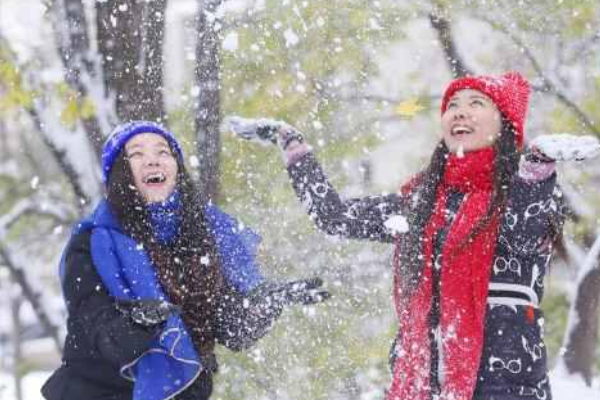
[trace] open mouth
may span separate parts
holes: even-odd
[[[453,136],[463,135],[467,135],[473,133],[473,129],[470,128],[465,126],[457,125],[459,126],[456,126],[452,127],[451,134]]]
[[[148,175],[144,177],[143,181],[147,184],[160,184],[166,181],[166,177],[163,173],[157,172],[159,173],[153,173]]]

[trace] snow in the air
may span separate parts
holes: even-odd
[[[439,104],[443,88],[453,77],[431,17],[437,12],[449,18],[454,48],[471,71],[494,74],[513,69],[526,74],[533,87],[526,123],[525,145],[557,171],[561,188],[551,201],[528,204],[526,218],[554,210],[563,198],[579,220],[567,222],[564,247],[546,277],[544,317],[539,324],[545,332],[553,400],[600,400],[600,353],[596,347],[591,382],[569,371],[564,357],[571,335],[583,320],[575,301],[583,291],[582,284],[597,268],[600,255],[599,156],[600,9],[597,0],[512,2],[457,0],[450,1],[258,0],[228,0],[203,15],[218,35],[220,82],[198,84],[196,67],[205,61],[196,51],[198,9],[211,1],[166,0],[162,93],[168,126],[182,139],[187,163],[195,179],[204,160],[198,149],[194,121],[196,108],[206,89],[220,86],[220,205],[263,237],[257,255],[266,276],[276,282],[321,277],[332,297],[322,304],[286,309],[270,333],[251,349],[234,354],[218,346],[219,371],[212,400],[292,400],[383,400],[391,379],[387,352],[398,329],[393,300],[393,245],[347,240],[348,226],[337,226],[337,238],[315,228],[314,196],[327,196],[333,185],[345,199],[394,192],[426,164],[441,136]],[[69,28],[64,22],[55,24],[66,0],[0,0],[0,269],[0,400],[43,400],[39,389],[62,361],[56,342],[40,322],[39,313],[46,315],[62,340],[66,332],[66,310],[61,291],[57,265],[74,223],[105,195],[82,107],[90,101],[98,128],[104,137],[118,120],[117,98],[104,87],[94,7],[113,0],[82,0],[89,29],[90,53],[80,78],[86,96],[79,99],[66,81],[59,47]],[[290,185],[274,129],[256,137],[257,126],[281,127],[285,122],[295,126],[319,159],[331,183],[316,185],[300,203]],[[392,237],[401,239],[410,229],[410,215],[390,215],[383,224]],[[518,260],[506,258],[492,264],[492,274],[526,274]],[[136,1],[123,0],[108,22],[115,30]],[[535,361],[541,359],[541,348],[523,336],[516,345]],[[484,362],[491,368],[519,370],[521,360],[504,360],[494,356]],[[12,274],[22,274],[40,307],[35,311]],[[522,292],[534,297],[540,271],[536,265]],[[70,179],[76,182],[87,202],[74,196]],[[534,399],[543,400],[546,393],[529,388]],[[444,354],[440,352],[440,378],[444,379]],[[528,243],[533,254],[544,243]],[[456,153],[462,159],[467,153],[461,144]],[[236,135],[263,144],[242,143]],[[445,339],[438,330],[439,349]],[[61,156],[68,168],[55,162]],[[19,352],[22,364],[13,363]],[[210,265],[207,255],[199,263]]]

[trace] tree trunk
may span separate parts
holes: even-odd
[[[140,119],[161,122],[165,120],[165,113],[163,99],[163,73],[162,75],[166,0],[145,1],[141,0],[111,0],[103,2],[96,2],[98,37],[99,48],[102,58],[105,89],[115,97],[117,114],[121,121],[139,120]]]
[[[215,200],[218,195],[219,187],[220,127],[220,42],[216,28],[217,20],[215,12],[221,1],[217,0],[199,0],[197,27],[196,63],[195,76],[198,93],[197,102],[194,107],[195,115],[195,127],[197,139],[197,152],[199,159],[199,188],[204,201]]]

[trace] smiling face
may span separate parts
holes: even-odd
[[[133,175],[135,186],[146,203],[164,202],[173,191],[176,185],[178,168],[177,161],[168,143],[162,136],[152,133],[142,133],[136,135],[125,144],[124,150]]]
[[[442,116],[442,137],[450,152],[455,153],[467,152],[481,149],[492,145],[500,135],[502,124],[501,114],[491,99],[481,92],[470,89],[465,89],[456,92],[449,100],[446,110]]]

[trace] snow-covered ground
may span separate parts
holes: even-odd
[[[600,397],[600,382],[596,382],[595,387],[591,388],[586,387],[580,380],[571,376],[566,376],[556,372],[552,374],[551,381],[553,389],[554,400],[598,400]],[[35,372],[25,376],[23,380],[23,388],[24,396],[23,400],[44,400],[40,393],[40,388],[47,378],[49,374],[46,372]],[[4,374],[0,374],[0,400],[16,400],[12,378],[8,375]]]
[[[49,372],[33,372],[24,376],[22,383],[23,393],[23,400],[44,400],[39,390],[49,375]],[[16,394],[14,388],[14,381],[12,376],[2,373],[0,373],[0,400],[17,400]]]
[[[580,378],[575,377],[563,374],[555,370],[551,375],[550,381],[553,389],[553,398],[556,400],[598,400],[600,397],[600,383],[597,379],[592,388],[585,386]]]

